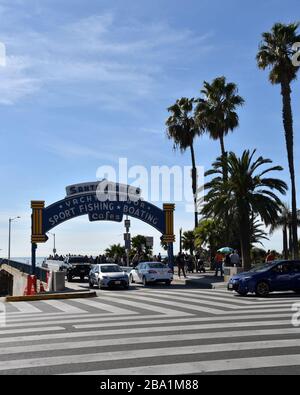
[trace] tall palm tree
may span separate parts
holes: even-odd
[[[236,83],[227,83],[226,78],[223,76],[213,80],[211,84],[205,81],[204,84],[204,88],[200,91],[204,95],[204,99],[198,99],[198,103],[196,107],[196,121],[199,125],[204,126],[212,139],[220,141],[221,151],[221,155],[225,158],[226,152],[224,140],[225,136],[239,126],[239,117],[236,111],[238,106],[239,107],[244,104],[244,100],[238,93],[238,89]],[[226,168],[224,168],[224,177],[226,180]]]
[[[196,124],[194,118],[194,107],[195,99],[181,98],[172,106],[167,110],[172,115],[166,120],[167,131],[167,135],[169,139],[173,140],[174,144],[174,149],[179,149],[182,153],[189,149],[191,153],[192,165],[192,185],[195,210],[194,208],[195,224],[196,228],[198,225],[198,215],[197,192],[197,171],[194,147],[194,141],[196,137],[201,134],[201,129]]]
[[[272,225],[277,219],[283,203],[274,192],[274,190],[286,195],[287,187],[286,183],[279,179],[264,176],[272,171],[283,171],[282,167],[278,166],[271,167],[264,170],[260,170],[261,166],[272,163],[271,159],[264,159],[262,156],[254,160],[255,150],[251,153],[248,149],[239,159],[232,151],[227,158],[221,157],[212,165],[212,169],[206,173],[206,176],[217,176],[205,185],[208,190],[205,198],[206,203],[203,209],[203,214],[222,218],[225,212],[234,213],[237,220],[237,224],[239,233],[243,263],[245,270],[251,269],[251,259],[250,255],[251,245],[251,228],[254,216],[259,216],[265,225]],[[221,175],[224,167],[224,159],[227,162],[228,178],[225,182]]]
[[[292,213],[289,206],[286,204],[284,204],[280,215],[275,223],[271,226],[270,230],[270,234],[273,234],[276,230],[281,229],[282,229],[283,242],[283,248],[284,258],[287,259],[289,258],[289,251],[292,255],[293,250],[292,249],[292,236],[291,238],[292,232]],[[297,225],[299,228],[300,224],[300,212],[298,209],[297,214]]]
[[[300,23],[285,24],[276,23],[270,32],[263,33],[263,39],[260,45],[257,57],[258,67],[264,70],[269,67],[270,71],[269,78],[272,84],[279,84],[281,87],[281,92],[283,104],[283,120],[287,152],[291,182],[292,206],[292,228],[293,258],[298,258],[298,246],[297,215],[296,186],[294,163],[294,143],[293,120],[291,101],[291,83],[296,79],[299,68],[293,64],[293,57],[296,52],[293,46],[296,42],[300,42],[300,36],[297,32]]]

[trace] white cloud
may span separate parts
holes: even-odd
[[[0,70],[0,104],[13,104],[26,97],[40,92],[47,97],[48,92],[54,96],[57,104],[61,97],[60,92],[76,95],[78,100],[92,100],[109,109],[118,107],[122,110],[128,110],[119,105],[123,103],[131,103],[150,96],[155,97],[155,93],[162,83],[163,79],[168,77],[167,68],[174,67],[174,59],[176,59],[176,68],[181,66],[177,59],[183,59],[185,64],[189,52],[193,56],[212,49],[208,43],[209,35],[198,37],[189,30],[175,30],[164,22],[144,24],[134,20],[116,19],[112,13],[105,13],[101,15],[96,15],[44,31],[22,27],[21,23],[15,31],[4,27],[0,31],[1,39],[7,47],[8,61],[7,67]]]

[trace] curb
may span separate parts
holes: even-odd
[[[92,298],[97,296],[96,292],[75,292],[73,293],[66,293],[46,294],[42,294],[27,296],[9,296],[5,298],[6,303],[7,302],[13,302],[32,301],[52,300],[63,299],[61,300],[68,299]]]

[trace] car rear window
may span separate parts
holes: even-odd
[[[147,265],[151,268],[156,269],[162,269],[166,267],[166,266],[160,263],[150,263]]]
[[[107,273],[122,272],[121,268],[119,266],[115,265],[108,265],[106,266],[101,266],[101,272],[103,273]]]

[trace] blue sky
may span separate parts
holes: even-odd
[[[240,153],[245,149],[257,148],[259,153],[271,158],[286,169],[281,176],[288,181],[287,165],[281,116],[281,100],[279,87],[269,85],[267,72],[260,72],[256,66],[255,57],[262,32],[270,29],[275,21],[292,22],[299,16],[300,6],[298,1],[266,0],[262,2],[227,0],[187,0],[183,1],[167,0],[88,0],[0,0],[0,39],[7,47],[7,67],[0,67],[0,130],[2,146],[0,160],[2,192],[0,196],[0,247],[4,256],[7,252],[7,222],[9,216],[22,215],[14,225],[12,254],[16,256],[28,256],[30,251],[30,199],[44,199],[49,204],[64,197],[65,186],[73,183],[95,180],[97,168],[103,165],[116,165],[119,157],[127,157],[130,165],[190,165],[190,156],[172,152],[172,144],[166,139],[164,123],[167,116],[166,108],[181,96],[197,97],[204,80],[210,81],[214,78],[223,75],[238,84],[240,94],[246,99],[246,106],[240,112],[240,128],[226,139],[227,149]],[[95,254],[110,243],[122,241],[123,228],[118,224],[88,223],[87,218],[80,218],[56,228],[59,252],[90,253]],[[198,140],[196,145],[197,163],[207,168],[219,153],[219,145],[205,137]],[[300,97],[300,80],[293,85],[293,102],[295,125],[296,173],[299,167],[299,139],[300,117],[298,112]],[[193,224],[193,215],[187,215],[179,204],[176,216],[176,228],[191,229]],[[159,237],[156,232],[139,222],[133,221],[132,234],[142,233]],[[265,247],[281,249],[281,236],[277,233]],[[51,252],[52,244],[39,246],[39,255],[43,256]],[[300,191],[300,180],[298,176],[297,184]]]

